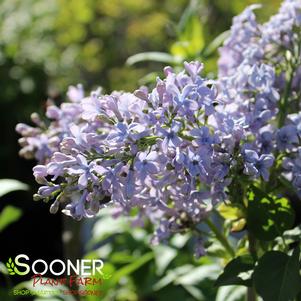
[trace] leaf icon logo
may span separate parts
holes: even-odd
[[[10,257],[6,263],[6,266],[9,274],[11,275],[15,275],[16,273],[15,269],[15,265],[11,258]]]

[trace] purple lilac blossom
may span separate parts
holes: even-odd
[[[193,228],[206,219],[215,205],[231,198],[230,187],[237,178],[242,177],[251,183],[255,180],[269,181],[272,166],[276,160],[283,160],[283,174],[295,188],[301,198],[301,152],[299,147],[301,130],[300,104],[301,71],[300,62],[292,70],[291,81],[287,81],[286,60],[296,65],[301,56],[294,47],[301,39],[294,29],[301,26],[301,4],[299,0],[285,0],[277,14],[264,24],[258,24],[254,12],[258,5],[249,7],[239,16],[234,18],[229,37],[220,50],[219,76],[215,81],[200,77],[204,65],[199,62],[185,62],[183,70],[177,73],[170,66],[164,69],[165,78],[157,78],[155,88],[149,91],[145,86],[132,93],[114,92],[109,95],[102,95],[100,89],[85,97],[82,86],[72,87],[67,92],[69,100],[58,106],[48,100],[46,115],[49,120],[48,126],[35,114],[31,117],[35,127],[19,124],[16,129],[22,136],[19,141],[22,148],[20,154],[26,158],[35,158],[39,164],[32,169],[36,180],[41,185],[34,199],[53,200],[50,210],[53,214],[63,207],[63,213],[77,219],[93,217],[104,206],[115,206],[120,212],[127,214],[134,208],[139,208],[139,222],[144,215],[156,226],[153,242],[165,241],[171,234]],[[291,95],[287,94],[286,82],[291,82]],[[201,243],[196,252],[201,255],[205,252]],[[297,108],[286,105],[285,101],[297,103]]]
[[[195,62],[185,63],[185,71],[176,74],[171,67],[165,68],[166,79],[157,79],[157,86],[149,93],[144,87],[132,94],[114,92],[110,95],[102,95],[98,92],[92,92],[90,97],[83,97],[82,90],[78,91],[79,95],[75,95],[75,88],[71,88],[73,102],[65,103],[58,107],[52,105],[47,108],[47,117],[55,120],[44,131],[47,137],[54,135],[59,136],[58,144],[34,170],[34,177],[43,185],[35,196],[36,199],[55,200],[50,210],[55,213],[59,207],[65,207],[63,212],[77,219],[94,216],[101,207],[112,204],[123,208],[124,212],[129,212],[132,207],[139,207],[142,212],[147,208],[152,208],[152,212],[161,212],[160,217],[155,223],[159,226],[163,221],[173,231],[182,231],[190,224],[198,223],[206,217],[211,210],[213,203],[226,197],[224,191],[229,182],[227,178],[231,160],[223,160],[222,151],[218,146],[223,142],[225,135],[223,128],[218,132],[215,124],[206,124],[209,117],[214,116],[217,90],[214,84],[199,76],[198,72],[202,71],[202,64]],[[32,129],[30,134],[43,133],[43,129]],[[28,130],[25,125],[19,126],[23,132]],[[76,107],[68,107],[66,118],[67,104],[71,104]],[[68,127],[64,122],[65,118],[68,122]]]

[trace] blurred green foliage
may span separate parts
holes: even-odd
[[[148,0],[47,0],[1,0],[0,5],[0,54],[2,101],[8,101],[19,93],[30,94],[41,87],[41,80],[43,89],[49,88],[56,92],[65,90],[67,86],[73,83],[82,82],[89,87],[101,84],[108,90],[117,89],[131,90],[136,88],[138,79],[151,70],[159,69],[157,65],[147,64],[140,65],[136,68],[125,66],[124,63],[129,56],[142,51],[170,51],[174,55],[182,55],[184,49],[190,59],[217,35],[230,27],[232,17],[241,11],[246,5],[259,1],[249,0],[233,0],[229,1],[219,0],[174,0],[170,1]],[[258,12],[261,18],[265,18],[277,9],[279,0],[261,0],[265,8]],[[193,7],[194,15],[190,23],[186,27],[187,7]]]
[[[135,70],[125,67],[124,62],[129,55],[145,49],[163,50],[172,38],[168,33],[170,24],[178,19],[187,1],[183,0],[165,1],[147,0],[109,0],[51,0],[47,1],[39,0],[3,0],[0,4],[0,65],[8,67],[7,74],[9,78],[18,82],[20,90],[24,93],[32,93],[39,83],[32,68],[37,67],[47,78],[47,84],[52,88],[64,91],[69,84],[80,81],[89,86],[100,84],[111,89],[133,89],[139,77],[146,71],[142,68]]]
[[[208,258],[197,260],[192,257],[192,239],[190,234],[180,235],[175,235],[168,245],[162,245],[154,246],[150,245],[151,237],[147,230],[147,224],[145,229],[133,227],[128,218],[120,217],[117,219],[112,218],[112,210],[108,209],[103,209],[93,228],[91,238],[87,246],[88,250],[86,257],[90,259],[101,258],[105,260],[104,273],[112,275],[108,279],[104,279],[103,284],[99,288],[102,292],[102,300],[130,301],[147,300],[168,300],[183,301],[204,300],[205,295],[207,301],[214,300],[216,290],[213,285],[213,281],[219,273],[220,266]],[[86,301],[95,301],[98,299],[91,297]]]

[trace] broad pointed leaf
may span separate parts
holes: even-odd
[[[286,301],[293,300],[301,289],[301,279],[299,269],[299,259],[300,249],[296,248],[291,256],[279,251],[269,251],[261,257],[255,269],[253,278],[256,290],[265,301]]]

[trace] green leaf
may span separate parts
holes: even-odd
[[[131,56],[127,59],[126,64],[129,65],[133,65],[139,62],[148,61],[160,62],[170,64],[178,64],[181,62],[173,56],[167,53],[161,52],[142,52],[144,53],[139,53]]]
[[[278,251],[270,251],[263,255],[258,262],[258,264],[255,268],[254,275],[254,283],[257,293],[266,301],[288,301],[293,299],[297,295],[301,288],[301,279],[299,271],[299,258],[300,250],[298,246],[290,257],[286,254]]]
[[[177,277],[174,283],[176,284],[180,284],[184,286],[191,286],[199,284],[200,282],[205,280],[206,279],[215,279],[217,276],[220,270],[220,266],[215,264],[211,264],[213,265],[205,265],[197,267],[191,269],[189,273],[186,273]]]
[[[180,59],[189,59],[193,57],[195,58],[202,50],[205,44],[205,41],[202,24],[199,19],[199,16],[193,12],[186,21],[185,26],[182,31],[179,35],[178,39],[171,47],[170,51],[173,56]]]
[[[99,213],[99,218],[96,222],[93,228],[92,233],[92,237],[90,241],[88,243],[87,248],[93,248],[94,245],[102,241],[115,234],[124,233],[124,232],[129,230],[129,226],[128,219],[125,218],[127,217],[121,217],[117,219],[112,218],[113,212],[112,208],[105,208]]]
[[[7,264],[6,265],[2,262],[0,262],[0,273],[7,275],[8,273],[7,266],[6,268]]]
[[[123,277],[128,275],[132,273],[138,269],[149,261],[153,259],[154,255],[153,252],[149,252],[138,258],[133,262],[119,269],[112,277],[111,283],[118,283],[119,280]]]
[[[167,267],[173,259],[177,256],[177,252],[175,249],[168,246],[162,245],[157,245],[159,246],[155,246],[153,249],[155,255],[156,271],[159,274],[157,275],[162,275]]]
[[[223,272],[218,278],[215,283],[216,286],[233,285],[237,285],[252,286],[251,273],[254,267],[254,263],[252,257],[248,255],[246,255],[235,258],[228,263]]]
[[[0,231],[2,231],[8,226],[12,223],[16,221],[20,218],[22,214],[22,210],[16,207],[8,205],[9,206],[4,207],[0,214]]]
[[[182,234],[176,233],[178,234],[174,234],[170,241],[171,245],[179,249],[183,248],[187,243],[191,237],[191,234],[189,233]]]
[[[149,85],[156,81],[157,77],[158,79],[159,73],[157,72],[151,72],[147,74],[146,75],[139,79],[139,84],[142,85]]]
[[[224,204],[226,203],[221,203],[218,207],[217,209],[220,215],[226,220],[230,220],[232,221],[237,220],[240,218],[244,217],[244,215],[241,209],[240,208],[228,205]]]
[[[187,264],[188,265],[183,265],[172,270],[169,270],[165,273],[167,274],[156,283],[154,284],[153,289],[153,290],[157,291],[161,289],[174,282],[177,278],[190,272],[194,267],[193,265]]]
[[[257,239],[267,241],[272,240],[278,236],[282,236],[283,232],[289,229],[293,226],[295,218],[295,214],[293,209],[288,199],[283,197],[278,199],[276,196],[266,194],[256,187],[253,186],[249,192],[248,195],[247,222],[248,229],[252,232]]]
[[[283,237],[285,240],[286,244],[291,244],[295,242],[300,242],[301,238],[301,227],[300,225],[292,229],[288,230],[283,233]]]
[[[176,27],[176,30],[178,34],[182,33],[185,29],[187,27],[187,23],[188,23],[191,17],[191,16],[195,15],[195,13],[198,9],[198,7],[196,1],[190,1],[189,5],[187,5],[187,6],[182,14],[180,19]]]
[[[117,252],[118,251],[114,252],[113,252],[110,258],[110,262],[114,263],[115,264],[126,264],[134,261],[135,259],[136,258],[127,251]]]
[[[208,46],[204,49],[203,54],[204,57],[208,57],[214,53],[223,43],[229,36],[230,34],[230,30],[223,32],[216,37]]]
[[[199,288],[198,288],[194,286],[183,285],[185,286],[183,286],[187,291],[194,299],[194,300],[198,301],[202,301],[206,298],[205,297]]]
[[[223,259],[228,257],[228,253],[227,252],[223,246],[218,240],[211,238],[210,240],[210,244],[206,249],[207,255],[212,257],[221,258]]]
[[[241,286],[224,286],[220,288],[219,289],[215,301],[241,301],[245,300],[246,290],[246,288]]]
[[[4,196],[4,195],[13,191],[22,190],[28,190],[29,188],[29,186],[17,180],[11,179],[1,179],[0,182],[0,197]]]

